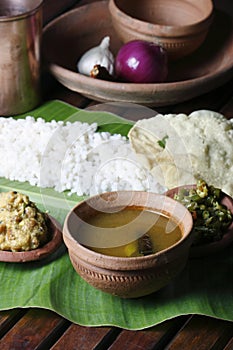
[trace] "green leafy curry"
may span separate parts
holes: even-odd
[[[206,182],[202,180],[198,180],[197,183],[196,188],[188,189],[182,189],[176,194],[175,194],[174,198],[183,204],[191,213],[194,221],[194,225],[193,229],[195,233],[195,237],[193,245],[200,245],[210,243],[216,241],[221,240],[225,232],[232,222],[233,218],[231,211],[224,205],[221,202],[223,196],[223,192],[219,189],[212,186],[208,186]]]

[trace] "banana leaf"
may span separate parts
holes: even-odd
[[[147,328],[180,315],[191,314],[201,314],[232,321],[233,317],[233,247],[232,245],[215,256],[189,260],[184,270],[169,285],[152,295],[136,299],[123,299],[106,294],[93,288],[80,278],[71,265],[66,248],[63,246],[49,258],[39,262],[23,263],[0,263],[0,311],[19,307],[23,308],[34,307],[49,309],[80,325],[91,326],[117,326],[125,329],[136,330]],[[90,123],[97,122],[100,130],[127,135],[132,123],[110,113],[83,111],[59,101],[52,101],[29,113],[36,118],[41,117],[48,121],[53,120],[67,120],[71,121],[78,120]],[[76,203],[85,197],[70,196],[66,193],[58,193],[52,189],[43,189],[26,184],[1,178],[0,183],[0,191],[14,189],[28,194],[32,200],[36,202],[38,206],[47,210],[62,224],[67,213]],[[24,118],[28,113],[19,117]]]

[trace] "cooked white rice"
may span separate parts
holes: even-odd
[[[29,116],[25,119],[0,118],[0,176],[12,180],[27,181],[31,184],[45,188],[51,187],[60,192],[67,190],[78,195],[91,195],[113,190],[148,190],[159,193],[163,192],[164,188],[160,186],[152,176],[143,166],[139,165],[127,139],[118,134],[112,135],[107,132],[97,132],[97,125],[78,122],[70,123],[52,121],[47,123],[41,118],[36,120]]]

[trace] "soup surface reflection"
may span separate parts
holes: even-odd
[[[175,221],[168,217],[156,212],[132,207],[128,207],[123,210],[111,213],[98,212],[90,218],[88,220],[88,224],[83,222],[79,228],[79,231],[82,236],[87,238],[85,246],[94,251],[107,255],[122,257],[135,257],[147,255],[155,253],[165,249],[177,243],[182,238],[182,233],[180,228]],[[98,243],[92,244],[88,242],[88,237],[95,236],[96,243],[99,236]]]

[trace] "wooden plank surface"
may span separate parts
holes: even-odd
[[[120,332],[120,330],[114,329],[107,327],[100,327],[96,328],[90,327],[85,327],[73,324],[72,324],[51,349],[54,350],[62,350],[66,349],[73,350],[93,350],[97,348],[103,348],[112,344],[112,343]]]
[[[8,331],[0,340],[0,349],[13,350],[21,350],[26,349],[30,350],[37,349],[45,349],[50,347],[50,344],[54,342],[69,324],[69,322],[52,312],[48,310],[38,309],[31,309],[20,318]]]
[[[189,321],[183,328],[174,338],[167,349],[172,350],[188,349],[190,350],[223,349],[233,334],[233,323],[207,317],[199,316],[193,316]]]
[[[38,309],[33,309],[25,310],[20,309],[0,312],[0,350],[44,350],[48,349],[55,350],[149,350],[198,350],[232,350],[233,340],[233,323],[204,316],[183,316],[170,320],[146,330],[136,331],[123,330],[113,327],[86,327],[73,324],[52,312],[48,310]]]

